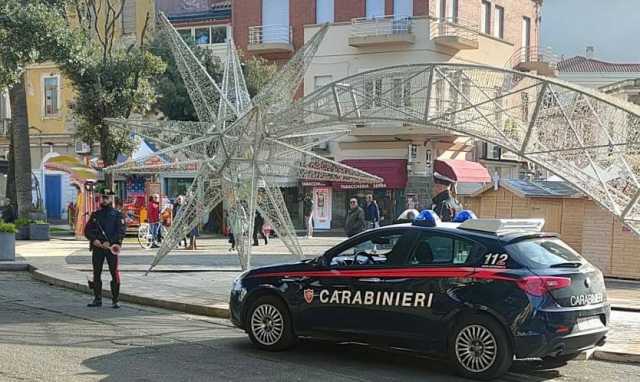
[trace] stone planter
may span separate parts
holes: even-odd
[[[29,225],[23,225],[19,227],[17,227],[17,230],[15,234],[15,239],[18,240],[28,240],[29,238],[29,234],[30,228],[29,230]]]
[[[15,242],[16,234],[12,233],[0,232],[0,261],[15,261]]]
[[[31,223],[29,226],[29,240],[49,240],[49,224],[45,224]]]

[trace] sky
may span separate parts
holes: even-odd
[[[542,43],[544,47],[550,46],[556,54],[568,57],[579,55],[585,56],[585,46],[594,46],[595,50],[594,58],[614,62],[640,62],[640,0],[544,0],[542,15]]]

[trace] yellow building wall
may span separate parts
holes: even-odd
[[[41,130],[43,134],[56,134],[73,133],[73,131],[65,131],[65,125],[71,117],[71,111],[68,104],[74,99],[73,84],[63,76],[59,68],[54,63],[39,65],[33,65],[27,68],[26,73],[27,110],[29,125]],[[44,101],[43,76],[60,75],[59,108],[59,112],[56,116],[44,117]],[[135,1],[136,9],[136,37],[140,39],[145,23],[147,12],[149,12],[151,18],[148,24],[146,37],[150,37],[154,26],[155,0],[126,0]],[[122,22],[120,21],[115,24],[119,38],[121,36]],[[98,15],[104,20],[106,6],[101,6],[102,10]],[[119,8],[120,2],[116,0],[112,3]],[[37,130],[31,129],[31,135],[38,134]],[[97,25],[104,25],[100,21]]]
[[[67,80],[63,77],[59,68],[54,65],[35,65],[30,67],[26,71],[26,77],[27,111],[29,125],[41,130],[43,134],[60,134],[65,133],[65,122],[66,118],[70,118],[70,112],[68,104],[73,98],[74,92],[71,82]],[[45,117],[44,110],[44,95],[43,82],[44,78],[51,76],[59,76],[59,80],[58,107],[59,111],[57,115]],[[33,128],[30,134],[39,134]]]

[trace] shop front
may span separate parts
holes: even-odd
[[[344,223],[349,205],[349,200],[354,197],[358,199],[360,205],[364,208],[366,195],[372,194],[380,209],[381,225],[387,225],[392,224],[394,219],[404,210],[405,200],[404,192],[407,182],[407,161],[403,159],[356,159],[342,161],[341,163],[364,171],[382,178],[383,182],[375,184],[355,183],[302,181],[303,195],[312,195],[314,203],[313,215],[315,229],[340,229],[344,227]]]

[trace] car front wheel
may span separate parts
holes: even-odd
[[[293,346],[296,341],[296,337],[292,329],[292,325],[289,312],[282,300],[274,296],[264,296],[257,299],[252,305],[248,314],[248,333],[251,340],[258,348],[270,351],[280,351],[285,350]]]
[[[451,360],[455,365],[458,373],[467,378],[486,380],[494,379],[504,374],[510,368],[513,358],[513,354],[506,334],[500,325],[493,319],[484,315],[473,314],[465,317],[459,322],[455,326],[450,337],[449,350]]]

